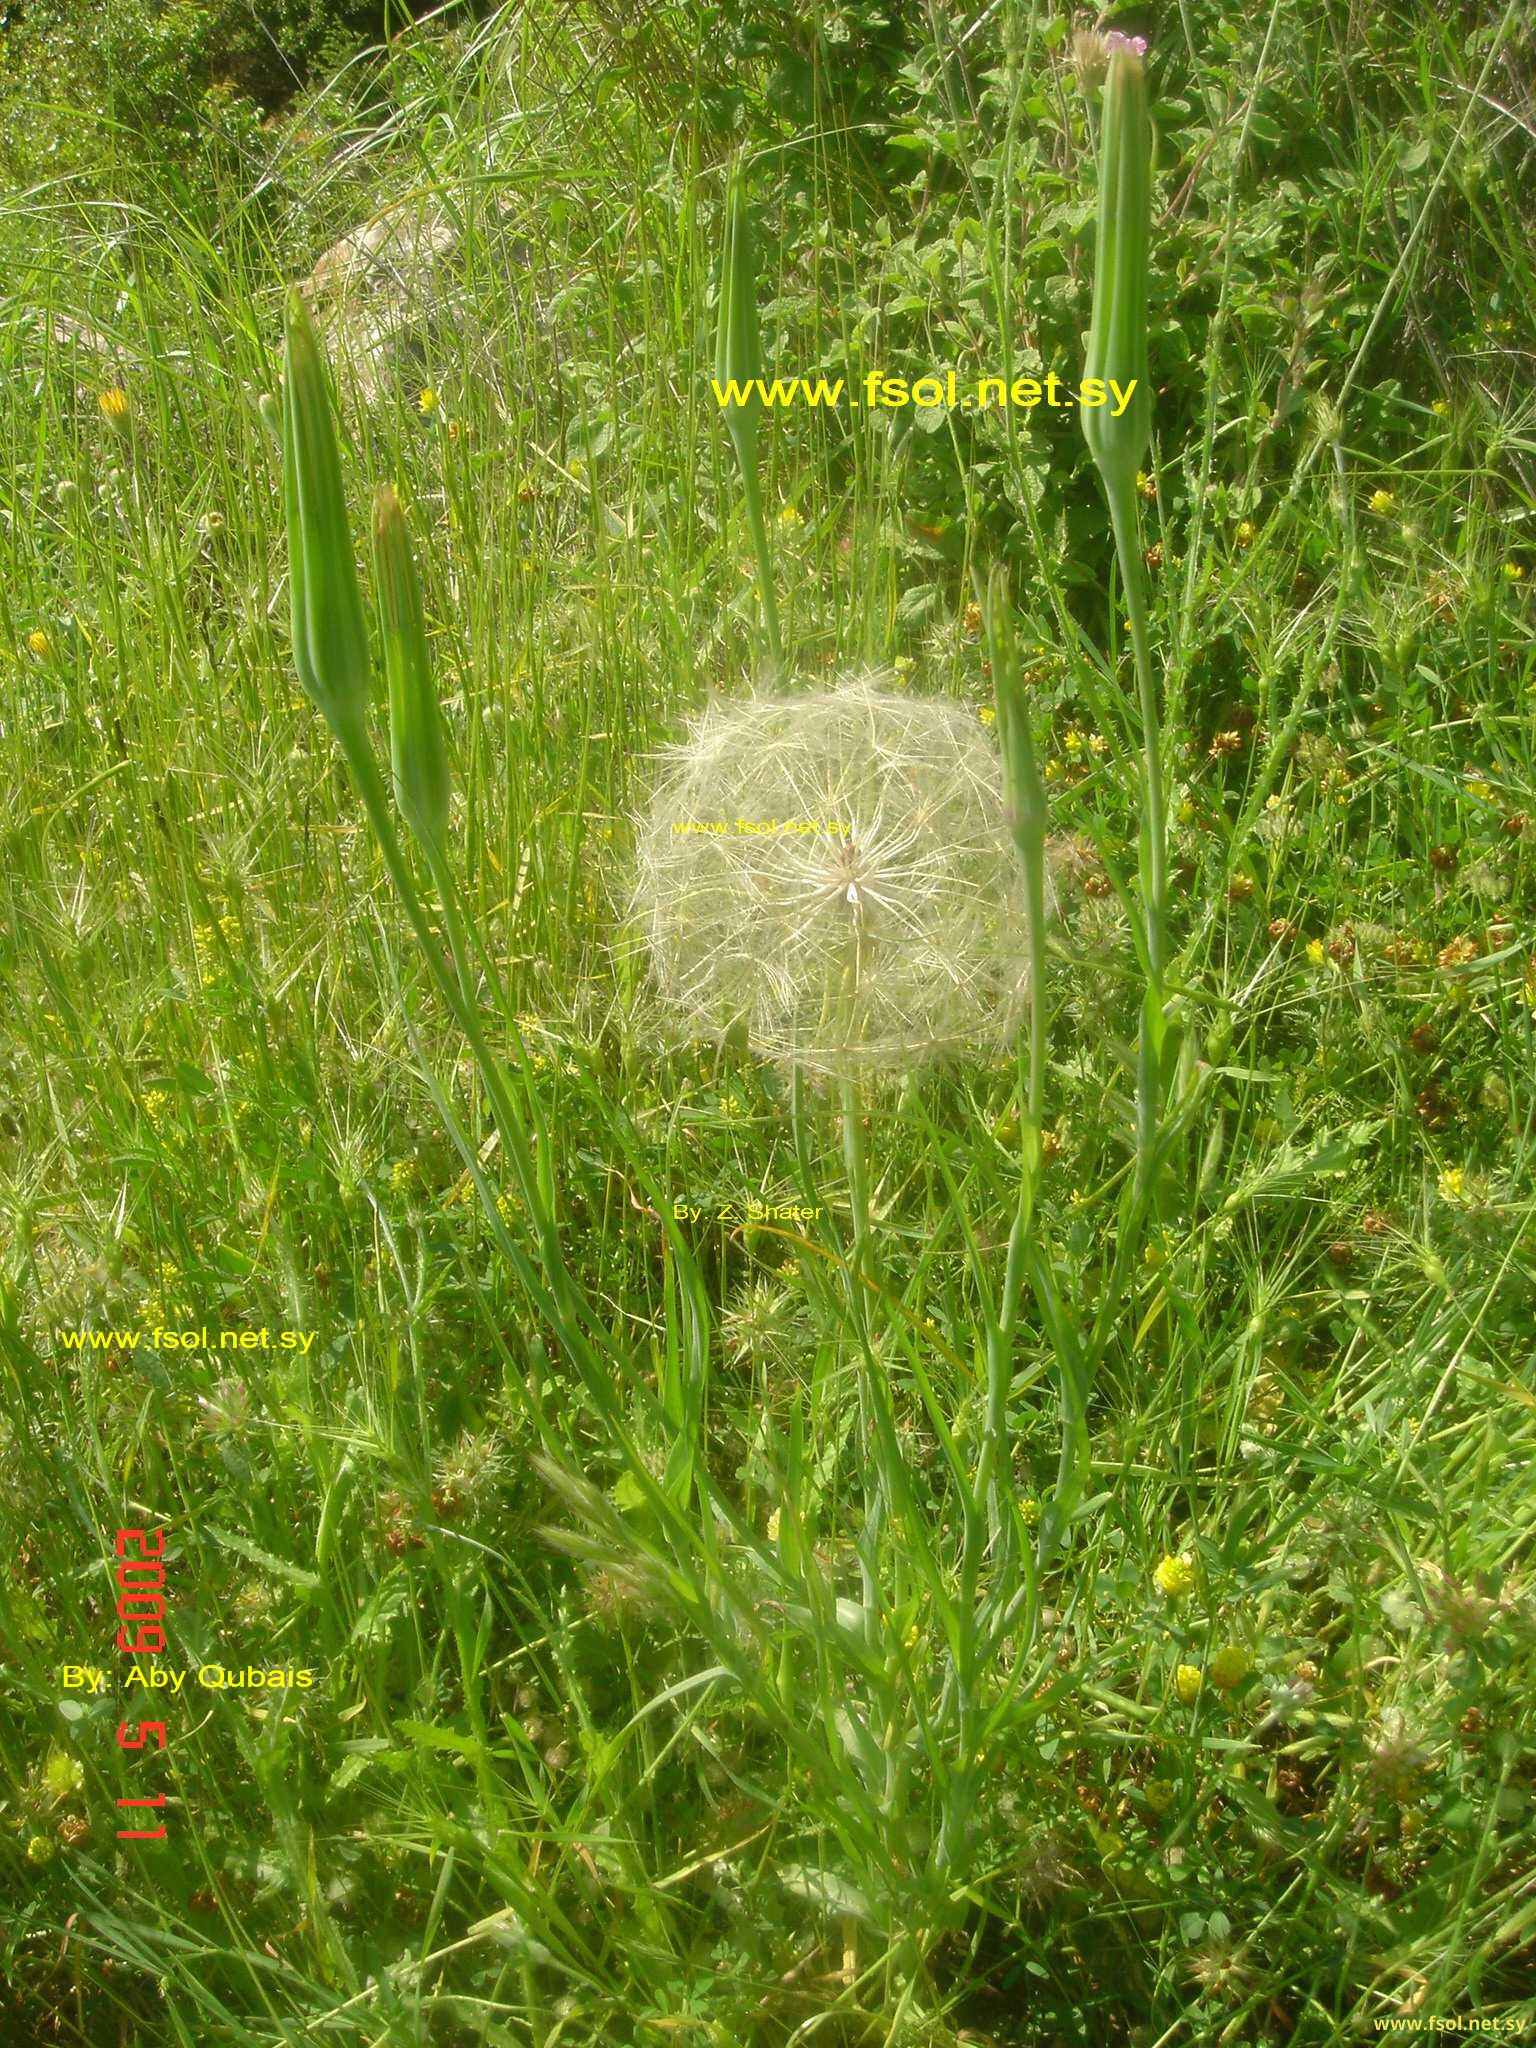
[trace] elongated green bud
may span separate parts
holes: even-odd
[[[1085,390],[1101,397],[1099,404],[1082,403],[1080,413],[1085,439],[1108,490],[1131,486],[1148,447],[1151,412],[1147,365],[1147,283],[1150,230],[1151,132],[1143,46],[1138,38],[1110,37],[1102,104],[1098,225],[1092,317],[1084,375]]]
[[[300,682],[349,754],[366,750],[366,719],[371,673],[368,640],[344,496],[331,397],[318,340],[300,297],[293,293],[287,307],[283,401],[284,497],[289,554],[293,655]]]
[[[424,849],[434,858],[442,852],[447,824],[449,797],[449,770],[441,710],[433,685],[420,584],[412,556],[403,511],[394,489],[386,484],[375,495],[373,533],[376,584],[389,712],[390,749],[394,788],[399,809]]]
[[[756,269],[743,161],[739,159],[731,167],[728,178],[720,268],[715,363],[715,391],[742,470],[754,469],[762,401],[758,383],[764,373],[756,297]]]

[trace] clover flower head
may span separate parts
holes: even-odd
[[[1241,1684],[1252,1673],[1254,1666],[1253,1658],[1246,1648],[1240,1645],[1229,1645],[1219,1649],[1209,1662],[1207,1674],[1213,1686],[1219,1691],[1226,1692]]]
[[[1375,1790],[1391,1803],[1406,1803],[1416,1792],[1432,1760],[1429,1752],[1409,1729],[1401,1711],[1392,1710],[1383,1716],[1379,1737],[1369,1751],[1366,1760],[1367,1776]]]
[[[1181,1598],[1193,1590],[1196,1575],[1192,1563],[1186,1556],[1164,1555],[1153,1571],[1153,1580],[1158,1591],[1170,1599]]]
[[[1258,1723],[1258,1731],[1263,1732],[1275,1727],[1287,1725],[1313,1698],[1315,1691],[1314,1678],[1302,1675],[1304,1667],[1299,1667],[1289,1680],[1270,1677],[1266,1680],[1267,1710]]]
[[[879,676],[858,676],[829,691],[756,696],[708,709],[685,742],[668,750],[648,812],[639,822],[632,917],[648,948],[653,979],[664,1006],[688,1032],[722,1034],[741,1023],[762,1056],[822,1077],[905,1071],[972,1046],[999,1049],[1017,1029],[1024,1000],[1026,930],[1022,872],[1009,838],[997,756],[984,730],[959,704],[894,694]]]

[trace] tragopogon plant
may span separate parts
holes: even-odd
[[[570,1454],[534,1383],[527,1408],[548,1457],[538,1465],[588,1523],[565,1542],[580,1557],[622,1552],[713,1653],[708,1679],[728,1678],[775,1732],[795,1770],[827,1779],[890,1893],[912,1888],[940,1916],[954,1910],[950,1881],[935,1896],[905,1857],[904,1809],[917,1798],[938,1807],[935,1862],[946,1871],[962,1863],[985,1726],[981,1674],[1001,1646],[1026,1640],[1012,1583],[977,1594],[985,1511],[943,1417],[909,1318],[874,1327],[890,1295],[880,1282],[856,1080],[839,1076],[853,1237],[828,1260],[840,1268],[847,1325],[861,1355],[862,1440],[876,1446],[858,1552],[863,1601],[836,1597],[817,1557],[790,1529],[765,1536],[711,1472],[705,1447],[711,1310],[697,1261],[666,1202],[646,1145],[614,1102],[628,1172],[659,1218],[676,1284],[654,1375],[566,1262],[555,1154],[491,948],[458,906],[447,850],[448,766],[415,573],[398,503],[385,491],[374,508],[381,639],[390,692],[394,806],[369,735],[370,650],[345,510],[329,383],[306,314],[292,299],[287,326],[284,454],[296,666],[339,743],[382,859],[438,993],[468,1043],[526,1225],[508,1226],[475,1144],[422,1056],[422,1074],[481,1201],[487,1227],[543,1330],[554,1339],[646,1509],[645,1526],[567,1468]],[[958,708],[897,705],[910,731],[884,727],[877,690],[853,691],[826,727],[842,737],[810,752],[835,765],[807,782],[804,764],[777,807],[879,826],[861,850],[831,848],[838,867],[797,900],[832,911],[842,973],[825,980],[835,1046],[851,1043],[864,1010],[865,966],[894,964],[903,930],[932,952],[938,933],[918,915],[936,888],[953,888],[989,986],[1006,1009],[1019,922],[1006,911],[1013,883],[989,750]],[[962,1610],[905,1462],[888,1370],[893,1350],[904,1356],[965,1501],[971,1551]],[[942,1703],[913,1699],[886,1632],[915,1600],[933,1609],[952,1660]],[[482,1695],[482,1641],[471,1626],[457,1636],[465,1707],[477,1740],[479,1791],[493,1826],[502,1807]],[[926,1056],[936,1035],[910,988],[912,1050]],[[479,1009],[483,1001],[516,1052],[505,1062],[493,1051]],[[856,1726],[885,1733],[860,1744],[852,1777],[846,1734]],[[439,909],[455,955],[446,959],[433,919]],[[322,1560],[335,1536],[331,1513],[316,1544]],[[914,835],[909,811],[936,806]],[[944,816],[961,845],[933,835]],[[779,800],[757,795],[753,823]],[[810,700],[778,700],[778,718]],[[423,862],[439,902],[421,885]]]

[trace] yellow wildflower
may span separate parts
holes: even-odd
[[[126,419],[129,411],[129,400],[126,392],[121,387],[116,386],[103,390],[98,397],[98,406],[103,418],[115,423]]]
[[[1180,1664],[1177,1668],[1175,1676],[1175,1687],[1178,1699],[1185,1705],[1193,1704],[1198,1697],[1202,1683],[1202,1675],[1198,1667]]]
[[[1395,503],[1394,494],[1383,488],[1378,488],[1371,496],[1368,502],[1370,511],[1380,516],[1385,516],[1391,512]]]
[[[1187,1556],[1170,1554],[1163,1557],[1152,1573],[1156,1589],[1169,1599],[1181,1598],[1193,1590],[1196,1576],[1191,1562]]]

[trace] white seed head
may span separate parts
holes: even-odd
[[[862,676],[816,694],[762,696],[712,707],[665,756],[652,803],[639,824],[632,915],[647,944],[656,989],[681,1028],[717,1036],[741,1022],[759,1054],[821,1076],[908,1069],[973,1045],[996,1049],[1016,1030],[1023,1007],[1026,927],[1022,873],[1006,827],[999,762],[979,720],[959,705],[884,691],[879,677]]]

